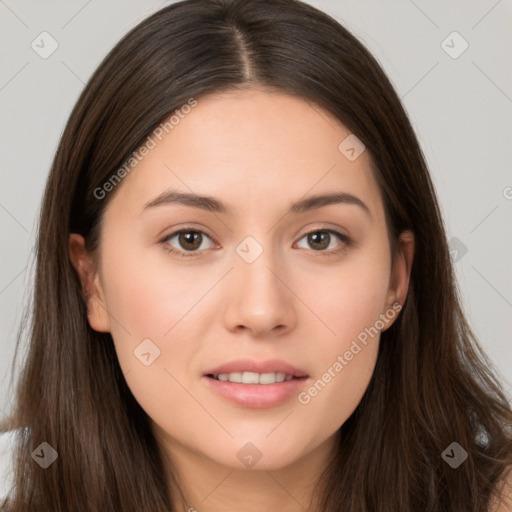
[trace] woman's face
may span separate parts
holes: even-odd
[[[296,97],[254,90],[204,96],[156,145],[117,186],[104,214],[97,263],[90,282],[89,321],[94,329],[112,334],[120,364],[133,395],[151,419],[157,438],[169,448],[207,457],[212,462],[236,468],[280,469],[326,446],[359,403],[372,376],[379,346],[379,332],[392,325],[407,291],[412,242],[404,239],[405,251],[392,269],[382,198],[370,169],[370,156],[346,128],[321,108]]]

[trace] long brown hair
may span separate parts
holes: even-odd
[[[70,233],[82,234],[90,251],[97,249],[102,215],[115,190],[101,198],[96,192],[116,173],[159,124],[193,97],[198,101],[209,93],[256,86],[296,95],[331,112],[366,145],[384,199],[390,239],[396,244],[398,235],[407,228],[415,233],[416,246],[408,297],[396,322],[382,334],[377,363],[370,385],[356,410],[341,427],[337,452],[319,480],[317,501],[322,512],[487,511],[491,495],[512,460],[512,414],[509,405],[462,312],[439,207],[424,157],[401,102],[381,67],[361,43],[333,18],[297,0],[187,0],[163,8],[130,31],[105,58],[82,92],[63,133],[46,186],[39,222],[33,312],[20,334],[16,354],[25,332],[30,343],[16,390],[15,410],[4,428],[18,428],[14,488],[6,510],[13,512],[173,511],[162,458],[145,413],[128,388],[116,356],[111,335],[91,330],[80,280],[69,259],[68,242]],[[58,461],[43,471],[30,455],[43,441],[48,443],[59,453]],[[455,441],[469,454],[457,470],[446,463],[441,454]]]

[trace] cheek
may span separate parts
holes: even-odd
[[[358,405],[367,388],[373,373],[378,353],[381,327],[379,318],[385,294],[375,289],[375,282],[362,276],[358,279],[354,276],[347,275],[341,287],[327,299],[324,297],[324,318],[331,331],[324,330],[324,335],[318,336],[312,357],[316,360],[315,373],[308,386],[298,398],[298,403],[308,411],[308,416],[318,418],[318,428],[333,432],[345,422]]]
[[[313,282],[309,282],[302,285],[304,297],[308,304],[314,304],[316,313],[324,322],[329,329],[325,331],[326,336],[331,336],[334,346],[344,340],[354,338],[361,332],[375,324],[381,314],[385,312],[386,299],[389,287],[390,271],[390,262],[389,257],[386,253],[381,257],[376,256],[372,251],[368,250],[347,259],[335,268],[330,268],[329,272],[317,273]]]
[[[102,263],[105,296],[110,316],[111,331],[119,363],[136,398],[151,409],[157,410],[169,402],[169,391],[179,389],[178,381],[185,386],[189,377],[186,372],[200,347],[201,340],[205,339],[201,322],[195,321],[196,317],[205,315],[201,300],[219,277],[212,275],[206,277],[200,273],[183,270],[177,265],[170,267],[163,249],[160,255],[158,247],[148,251],[124,251],[105,246]]]
[[[175,278],[167,283],[162,269],[153,265],[141,266],[135,271],[129,271],[132,267],[128,258],[118,262],[115,275],[111,274],[106,291],[107,300],[116,319],[111,321],[111,331],[118,360],[128,385],[136,400],[151,418],[163,419],[171,431],[177,429],[183,420],[179,414],[170,414],[170,411],[187,410],[187,424],[204,421],[204,411],[191,407],[191,400],[186,390],[191,387],[192,377],[187,371],[191,367],[204,335],[201,331],[201,323],[193,321],[194,316],[203,313],[200,307],[194,306],[206,291],[204,282],[195,283],[192,274],[186,282]]]
[[[329,329],[319,326],[323,334],[318,336],[313,356],[317,361],[314,379],[297,401],[309,411],[311,415],[322,419],[323,424],[329,429],[334,430],[344,423],[359,403],[372,377],[377,357],[381,330],[396,314],[386,316],[385,303],[388,290],[390,274],[390,255],[384,251],[369,247],[367,251],[360,251],[355,258],[347,259],[332,273],[316,275],[315,286],[303,286],[305,302],[316,305],[315,312]],[[315,318],[311,317],[310,323],[316,322]]]
[[[119,322],[113,322],[112,331],[122,333],[118,324],[122,324],[125,329],[137,337],[152,337],[161,338],[171,333],[174,327],[191,311],[201,298],[211,287],[219,277],[212,275],[207,275],[203,272],[193,271],[188,267],[170,263],[164,249],[160,247],[151,247],[127,252],[106,250],[102,268],[105,276],[105,295],[111,313]]]
[[[368,386],[372,376],[377,358],[379,343],[379,336],[377,335],[366,345],[356,340],[351,340],[340,345],[339,350],[332,351],[328,356],[321,371],[298,396],[298,407],[303,408],[308,420],[317,423],[316,428],[320,431],[333,433],[342,426],[354,411],[360,402]]]

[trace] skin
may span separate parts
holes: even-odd
[[[375,337],[305,406],[294,396],[282,405],[256,410],[234,404],[210,390],[201,379],[204,371],[241,357],[259,360],[279,358],[308,373],[303,390],[307,390],[346,352],[355,338],[396,304],[405,302],[414,251],[413,233],[404,231],[393,267],[381,195],[371,170],[367,150],[351,162],[337,148],[350,132],[326,111],[300,98],[257,89],[206,96],[142,161],[116,188],[104,214],[98,253],[87,254],[81,235],[70,235],[70,258],[80,275],[88,297],[89,324],[97,331],[111,332],[119,360],[130,389],[150,418],[163,455],[172,460],[187,500],[178,510],[303,511],[310,501],[315,482],[328,461],[339,429],[359,403],[373,374],[380,336]],[[232,210],[232,214],[214,213],[183,205],[167,204],[141,211],[146,203],[170,188],[217,197]],[[286,213],[292,203],[310,195],[341,191],[356,195],[368,206],[371,216],[355,204],[333,204],[302,213]],[[195,257],[183,258],[165,250],[165,246],[186,252],[178,237],[161,240],[183,228],[206,232]],[[340,231],[353,241],[348,245],[334,235],[318,251],[305,234],[330,228]],[[248,263],[234,250],[248,236],[252,236],[264,250],[254,262]],[[148,337],[160,350],[160,356],[146,367],[133,352]],[[243,465],[236,453],[250,441],[261,453],[261,458],[251,469]],[[383,327],[387,330],[398,315]]]

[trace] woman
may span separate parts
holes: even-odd
[[[17,433],[13,489],[4,510],[165,511],[171,510],[470,511],[508,510],[509,470],[512,460],[512,411],[461,311],[438,203],[417,139],[391,83],[368,51],[336,21],[310,6],[291,0],[188,0],[164,8],[137,26],[112,50],[90,80],[71,115],[51,169],[41,211],[31,344],[9,428]]]

